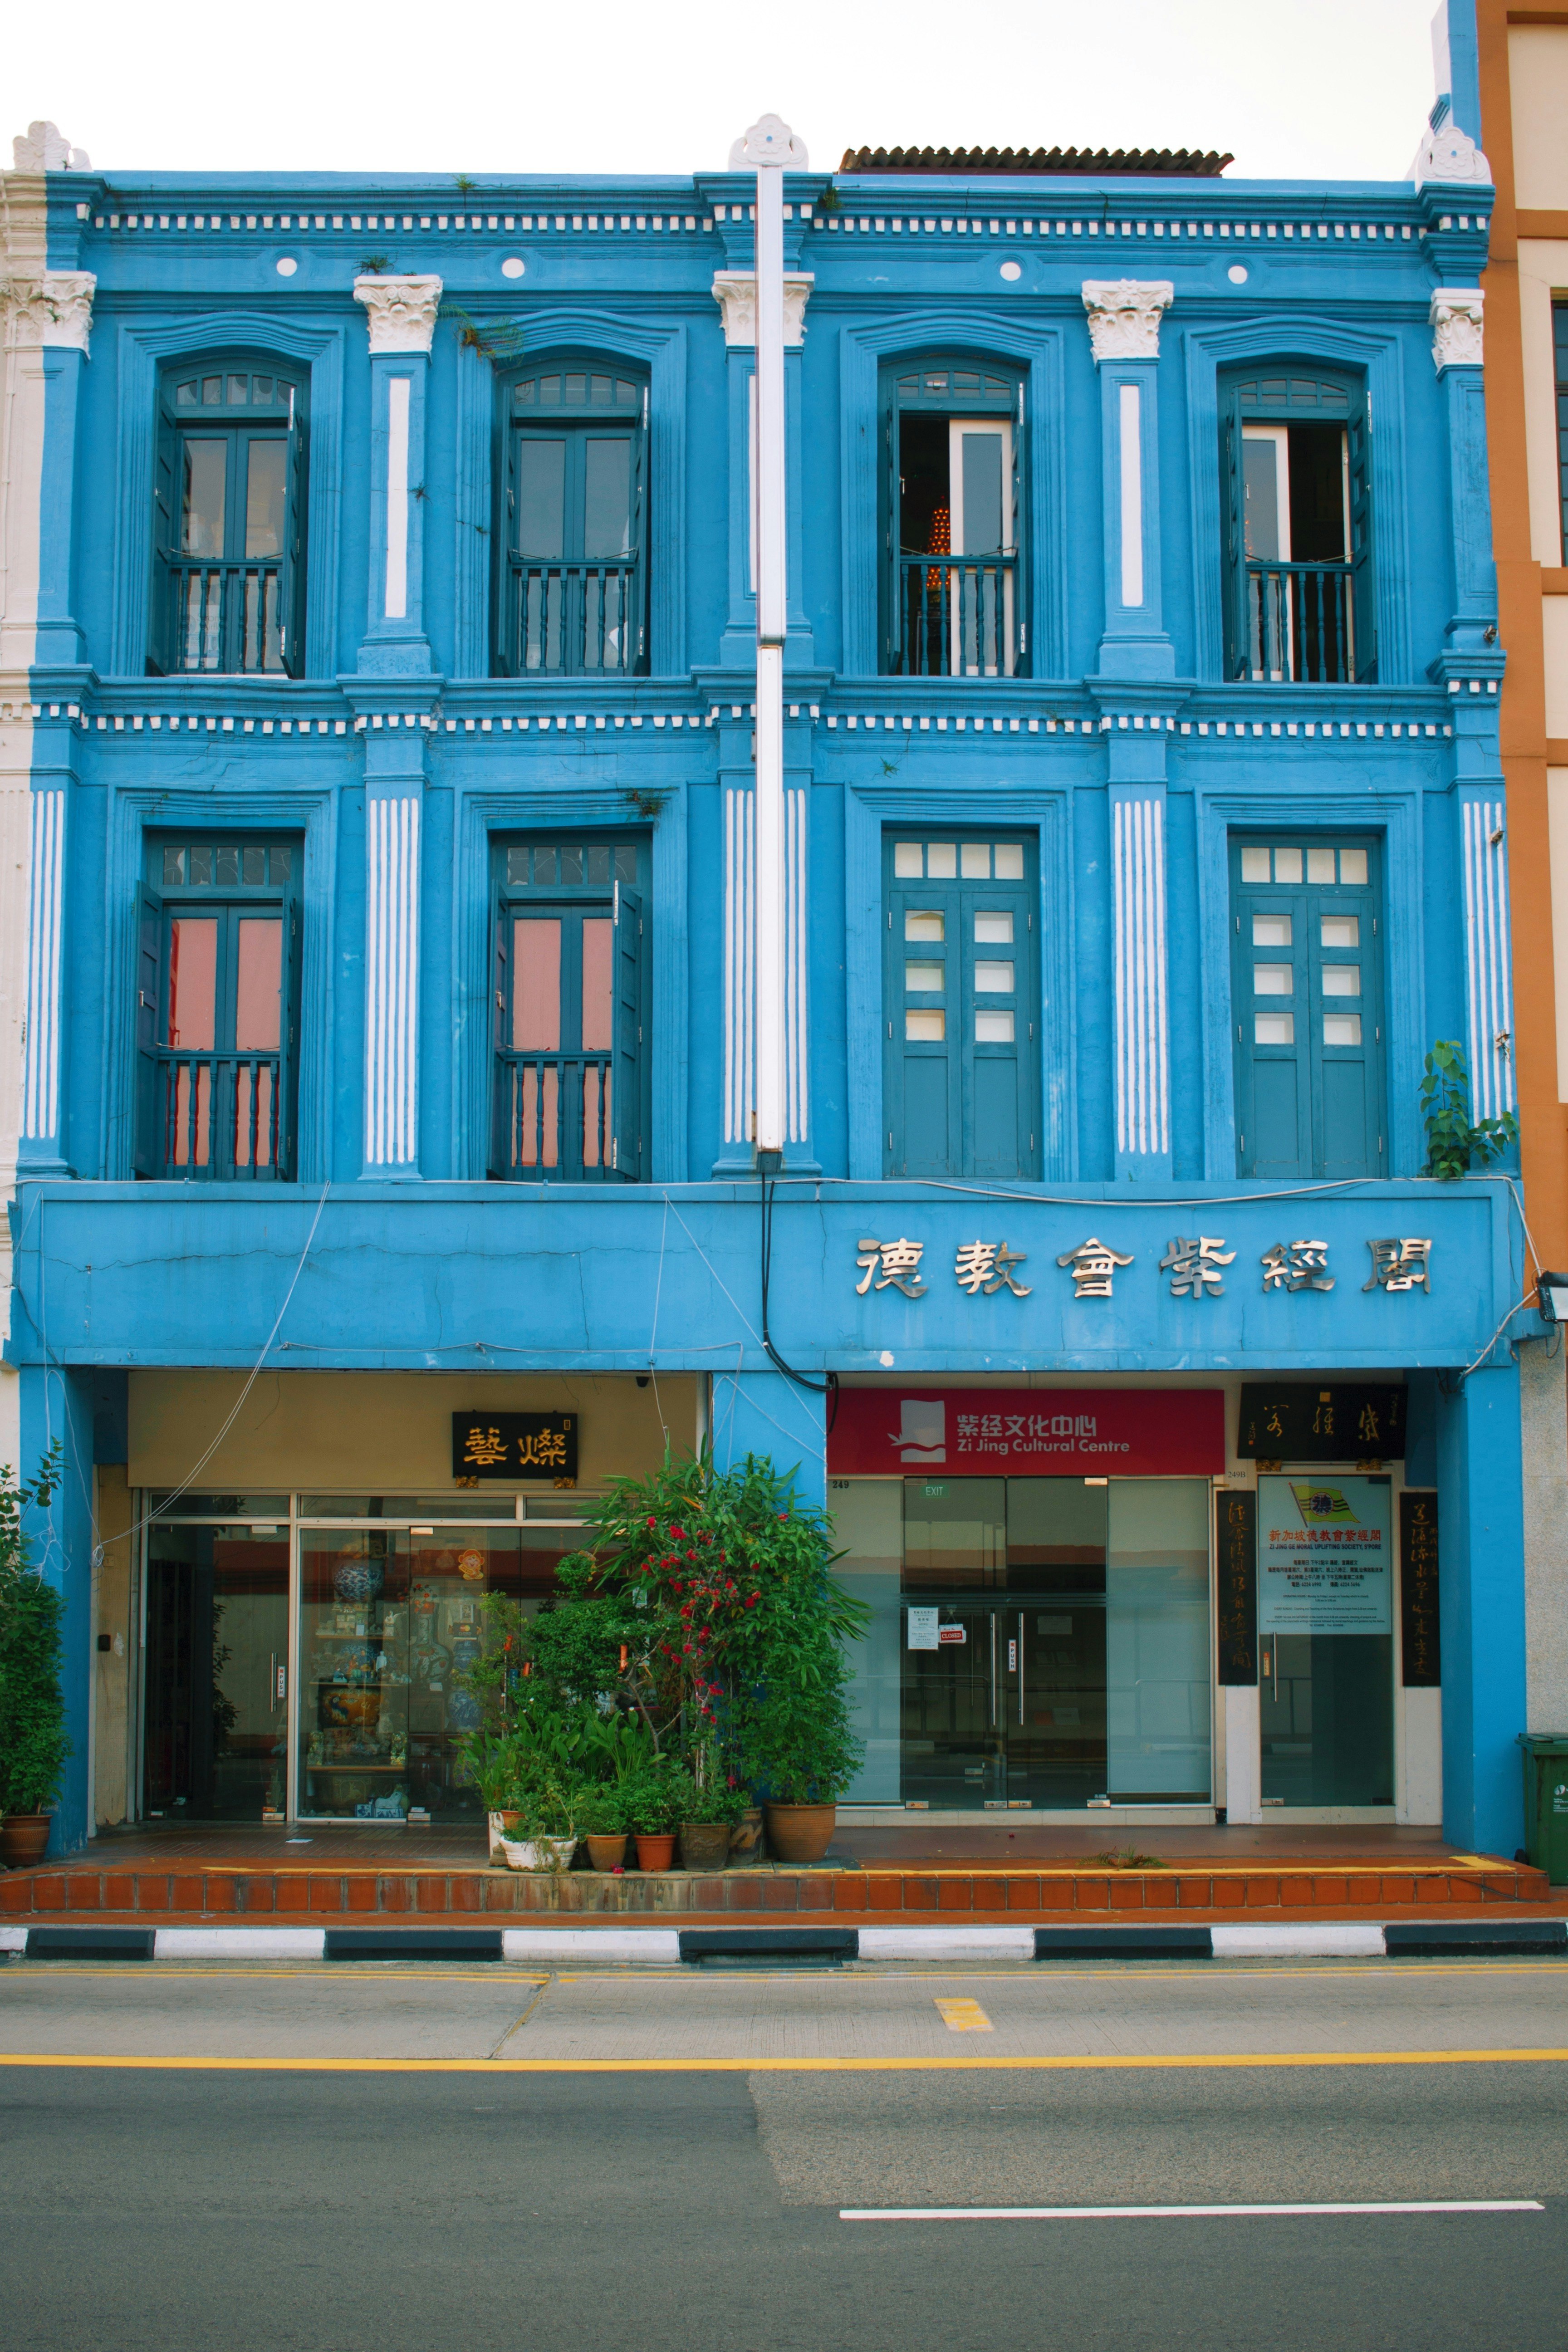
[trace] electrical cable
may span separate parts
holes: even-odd
[[[822,1381],[813,1380],[788,1364],[771,1339],[769,1320],[773,1218],[773,1197],[776,1178],[764,1173],[761,1176],[761,1264],[762,1344],[771,1361],[781,1373],[804,1390],[830,1399],[826,1426],[829,1434],[836,1423],[839,1387],[838,1375],[830,1370]]]

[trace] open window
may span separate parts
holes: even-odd
[[[150,674],[301,674],[305,583],[304,549],[307,446],[304,371],[235,358],[167,370],[162,381],[154,488],[153,598],[147,665]]]
[[[300,964],[300,846],[297,841],[183,839],[152,843],[138,908],[136,1006],[137,1068],[136,1173],[163,1181],[291,1181],[294,1171]]]
[[[491,1175],[503,1180],[528,1181],[636,1181],[646,1174],[647,1124],[646,1015],[647,845],[637,839],[586,840],[580,837],[498,844],[493,989],[495,1029]]]
[[[883,381],[884,670],[891,674],[995,677],[1019,675],[1026,666],[1027,625],[1023,605],[1020,517],[1023,461],[1023,387],[1016,376],[974,363],[940,362],[889,371]]]
[[[647,670],[646,462],[648,388],[645,380],[620,364],[585,361],[542,367],[507,383],[496,667],[500,674],[520,677],[612,677]]]
[[[1376,648],[1369,475],[1369,420],[1364,385],[1355,377],[1282,370],[1228,381],[1222,388],[1226,513],[1227,677],[1259,680],[1339,684],[1376,679]]]

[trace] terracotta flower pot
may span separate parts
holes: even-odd
[[[787,1864],[808,1864],[822,1861],[830,1844],[836,1822],[836,1804],[798,1805],[769,1802],[765,1808],[767,1832],[774,1858]]]
[[[709,1873],[727,1867],[730,1843],[730,1824],[726,1822],[710,1823],[681,1822],[679,1830],[681,1867],[689,1871]]]
[[[23,1868],[43,1861],[47,1843],[52,1816],[47,1813],[7,1815],[0,1825],[0,1859],[8,1868]]]
[[[761,1858],[763,1825],[762,1808],[752,1807],[731,1827],[729,1844],[729,1860],[731,1864],[753,1863]]]
[[[596,1872],[610,1872],[620,1868],[624,1865],[628,1836],[623,1834],[589,1834],[586,1839],[591,1869]]]
[[[636,1839],[638,1869],[645,1872],[664,1872],[673,1868],[676,1841],[673,1832],[651,1834],[637,1832]]]

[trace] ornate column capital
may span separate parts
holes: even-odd
[[[1490,186],[1492,179],[1489,160],[1469,136],[1450,119],[1439,128],[1427,131],[1413,162],[1411,175],[1417,189],[1429,182],[1461,184],[1478,183]]]
[[[353,281],[353,298],[365,307],[368,318],[370,355],[428,353],[431,348],[442,292],[442,278],[429,275],[363,275]]]
[[[721,310],[726,346],[753,348],[756,341],[756,299],[754,274],[742,271],[716,271],[710,290]],[[814,283],[814,273],[786,273],[784,281],[785,345],[798,347],[803,343],[805,309]]]
[[[28,125],[27,133],[13,138],[14,169],[16,173],[34,173],[68,170],[89,171],[89,159],[84,150],[74,149],[51,121],[36,121]]]
[[[1435,365],[1439,373],[1450,365],[1483,366],[1483,292],[1478,289],[1438,288],[1432,293],[1429,316],[1433,331],[1432,352]]]
[[[14,275],[0,282],[0,308],[4,309],[6,341],[14,348],[60,346],[88,352],[96,276],[89,272],[45,270],[36,274]]]
[[[731,145],[729,161],[731,170],[774,166],[803,170],[808,168],[808,154],[805,142],[775,114],[765,114]]]
[[[1082,297],[1088,315],[1093,356],[1097,365],[1108,361],[1158,360],[1160,316],[1173,302],[1174,289],[1172,281],[1083,281]]]

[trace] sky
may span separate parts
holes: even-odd
[[[3,47],[14,131],[47,118],[101,170],[306,169],[485,175],[567,172],[687,173],[724,167],[731,142],[764,110],[780,113],[806,142],[815,169],[835,169],[848,145],[1146,146],[1233,151],[1229,177],[1398,179],[1405,175],[1433,97],[1429,26],[1437,0],[799,0],[762,9],[752,0],[465,0],[439,8],[424,0],[311,0],[308,7],[214,7],[156,19],[120,0],[75,0],[69,8],[15,0]]]

